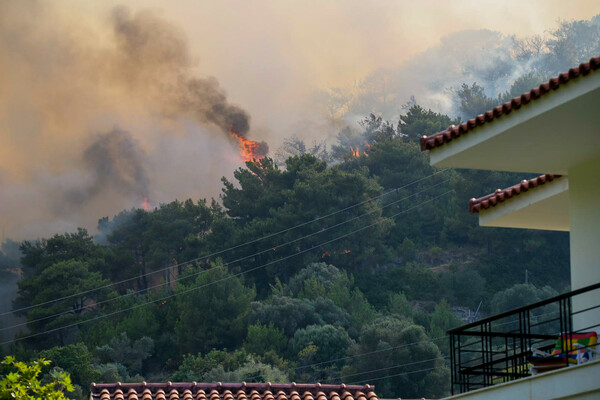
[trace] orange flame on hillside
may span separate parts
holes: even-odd
[[[353,146],[350,146],[351,152],[353,157],[361,157],[360,148],[358,145],[355,149]],[[370,156],[369,155],[366,151],[363,151],[362,155],[366,157]],[[370,145],[366,145],[368,150],[369,148],[370,150]]]
[[[323,253],[322,252],[321,258],[330,257],[331,257],[331,253],[327,250]],[[347,254],[351,253],[351,250],[346,249],[341,251],[340,252],[339,254]],[[334,251],[333,255],[337,255],[338,253],[337,251]]]
[[[152,211],[153,209],[153,208],[148,199],[148,197],[144,197],[144,199],[142,203],[141,202],[140,207],[146,211]]]
[[[240,149],[240,155],[243,161],[251,161],[255,159],[257,160],[262,158],[266,155],[259,153],[260,143],[247,139],[244,137],[233,131],[230,131],[230,134],[237,139]]]

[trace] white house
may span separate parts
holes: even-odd
[[[430,162],[434,166],[505,171],[542,174],[535,179],[526,180],[478,199],[471,199],[469,205],[470,212],[478,213],[480,226],[490,226],[569,231],[570,235],[571,284],[573,291],[600,281],[600,57],[596,57],[562,74],[537,88],[460,125],[421,139],[421,150],[430,150]],[[455,397],[482,398],[578,398],[600,398],[600,360],[588,364],[562,370],[463,394]],[[573,299],[573,310],[581,310],[600,305],[600,290]],[[590,325],[590,318],[600,325],[600,307],[586,314],[585,321],[574,316],[574,327]],[[574,393],[563,389],[578,386],[588,392]],[[564,384],[568,373],[573,383]],[[541,389],[555,386],[554,392]]]

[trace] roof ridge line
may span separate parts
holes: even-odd
[[[482,210],[488,209],[497,205],[511,198],[536,187],[543,185],[556,179],[561,177],[563,175],[551,174],[542,174],[542,175],[529,179],[530,180],[525,179],[515,185],[502,189],[498,189],[494,192],[478,198],[473,198],[469,200],[469,212],[473,214],[478,213]]]

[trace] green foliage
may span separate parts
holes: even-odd
[[[249,357],[245,363],[238,368],[231,371],[226,371],[224,367],[220,365],[203,375],[201,380],[207,382],[225,381],[226,382],[261,382],[284,383],[290,382],[287,374],[275,366],[265,364]]]
[[[451,125],[456,125],[460,123],[460,119],[452,119],[446,115],[434,112],[430,109],[426,110],[417,104],[413,104],[408,110],[406,114],[400,115],[400,119],[398,125],[398,131],[409,139],[417,142],[422,136],[436,133],[446,129]]]
[[[237,350],[230,353],[226,351],[213,349],[204,356],[200,352],[196,355],[188,354],[183,357],[183,361],[179,367],[178,371],[171,377],[173,381],[181,382],[202,381],[203,376],[216,368],[221,367],[225,371],[232,371],[237,369],[244,365],[248,357],[247,352]]]
[[[79,228],[76,233],[67,233],[63,235],[55,235],[49,239],[44,239],[34,242],[24,241],[20,247],[22,254],[21,262],[26,276],[36,274],[41,272],[55,263],[73,260],[85,260],[90,258],[99,248],[93,243],[93,239],[85,229]]]
[[[298,296],[313,299],[320,296],[324,297],[334,283],[342,278],[342,273],[339,269],[332,265],[321,262],[319,263],[312,263],[295,274],[290,280],[288,284],[288,288],[293,296]]]
[[[125,211],[116,216],[111,220],[104,218],[100,219],[98,225],[99,230],[105,235],[107,241],[136,260],[133,264],[137,266],[137,270],[129,268],[115,268],[111,270],[113,280],[133,277],[137,273],[144,274],[149,271],[153,271],[175,263],[179,260],[186,260],[196,257],[199,252],[204,251],[210,243],[210,232],[214,222],[223,216],[220,206],[214,202],[208,207],[206,200],[199,201],[195,203],[189,199],[183,202],[175,201],[163,205],[151,213],[140,209]],[[138,283],[141,287],[148,287],[147,277],[141,277]],[[172,271],[164,271],[162,278],[170,281]],[[177,273],[182,273],[180,268]]]
[[[248,353],[258,355],[263,355],[267,352],[272,351],[278,354],[282,354],[286,347],[288,341],[282,330],[277,328],[271,322],[268,326],[257,324],[248,326],[248,332],[246,340],[243,347]]]
[[[95,354],[100,363],[109,363],[114,362],[122,365],[126,367],[129,374],[142,374],[142,362],[146,359],[151,356],[154,348],[154,341],[150,338],[145,336],[138,340],[133,341],[128,337],[126,332],[122,332],[121,334],[113,338],[109,344],[99,347],[95,350]]]
[[[541,84],[548,81],[548,77],[536,71],[531,71],[523,75],[516,79],[511,86],[509,91],[502,96],[504,101],[508,101],[513,98],[520,96],[524,93],[528,92],[534,88],[538,87]]]
[[[44,385],[41,381],[40,376],[43,366],[48,366],[51,362],[42,358],[29,364],[22,362],[17,362],[12,356],[6,356],[2,362],[5,372],[0,377],[0,399],[5,400],[13,399],[20,400],[36,400],[40,399],[49,400],[67,400],[64,391],[72,392],[74,389],[68,374],[63,372],[51,371],[49,375],[50,382]]]
[[[436,305],[430,320],[429,333],[432,338],[440,338],[446,336],[446,332],[451,329],[461,325],[462,322],[455,313],[451,311],[450,307],[446,300],[442,300],[439,304]],[[448,347],[444,346],[445,350]]]
[[[290,342],[290,350],[292,353],[299,354],[304,351],[307,347],[314,346],[315,350],[308,358],[306,351],[300,358],[301,364],[317,363],[345,357],[347,349],[351,345],[352,341],[345,330],[341,327],[336,327],[328,324],[326,325],[311,325],[305,328],[296,331],[293,338]],[[342,367],[343,363],[338,361],[337,365]]]
[[[69,374],[73,381],[73,383],[78,385],[83,388],[88,388],[91,383],[100,379],[101,374],[96,370],[91,367],[92,359],[92,355],[83,342],[62,347],[54,347],[39,353],[40,357],[53,360],[54,365],[61,368]]]
[[[361,374],[361,372],[387,368],[388,375],[405,374],[378,381],[377,390],[378,395],[382,397],[400,393],[404,396],[415,398],[422,396],[430,398],[442,397],[449,387],[449,370],[445,368],[440,350],[427,336],[424,328],[413,324],[410,320],[388,316],[379,318],[363,328],[356,345],[352,346],[349,351],[349,356],[371,352],[375,352],[370,356],[352,358],[351,363],[343,370],[343,375],[358,374],[351,379],[358,381],[368,381],[373,375]],[[413,364],[408,367],[390,368],[396,365]],[[426,370],[430,368],[436,368],[438,372]]]
[[[387,312],[391,315],[393,315],[399,318],[411,318],[413,314],[413,309],[404,293],[395,293],[390,295],[389,300],[387,307]]]
[[[107,382],[148,379],[183,381],[338,381],[340,376],[351,375],[351,381],[367,382],[375,376],[364,371],[378,369],[397,376],[377,382],[379,396],[437,397],[447,394],[449,377],[436,343],[445,351],[447,343],[430,341],[460,323],[451,308],[458,305],[475,308],[483,299],[483,310],[491,312],[535,301],[568,284],[568,238],[565,233],[482,228],[465,209],[465,199],[486,194],[529,176],[485,171],[436,170],[430,166],[427,154],[420,151],[418,139],[460,121],[421,107],[414,102],[400,116],[397,127],[373,113],[361,121],[358,129],[342,129],[333,148],[336,165],[327,165],[325,150],[311,149],[298,139],[289,143],[295,155],[276,163],[268,158],[250,162],[223,181],[222,203],[189,200],[164,204],[152,211],[130,210],[99,221],[99,245],[83,230],[23,244],[23,277],[15,307],[35,305],[83,291],[89,292],[24,312],[33,332],[72,323],[77,326],[49,337],[30,339],[26,347],[14,347],[24,358],[35,357],[35,348],[46,348],[42,355],[56,360],[56,366],[72,374],[74,382],[86,388],[90,381]],[[485,96],[482,86],[462,86],[463,112],[476,112],[499,100]],[[510,96],[546,75],[542,70],[521,76],[503,96]],[[221,254],[227,263],[204,261],[201,256],[234,248]],[[525,268],[531,281],[543,289],[513,285],[522,282]],[[90,289],[126,280],[98,292]],[[373,357],[351,357],[373,351]],[[411,369],[397,366],[413,362]],[[176,265],[192,258],[197,262]],[[506,69],[502,64],[493,73]]]
[[[507,311],[530,304],[535,303],[554,296],[558,295],[558,292],[549,286],[538,288],[534,285],[530,284],[516,284],[511,287],[497,293],[493,296],[492,305],[492,312],[497,313]]]
[[[410,300],[437,300],[439,292],[439,276],[421,263],[409,262],[403,265],[397,265],[392,268],[376,273],[374,278],[378,282],[376,286],[367,285],[364,278],[358,280],[358,284],[365,282],[365,286],[360,287],[372,304],[379,308],[387,305],[390,295],[399,292],[403,292]]]
[[[108,293],[108,289],[98,290],[94,289],[108,285],[109,281],[102,278],[100,273],[91,271],[88,262],[74,260],[60,261],[49,265],[37,274],[25,277],[19,282],[20,296],[20,301],[34,306],[48,302],[58,298],[66,299],[28,310],[26,313],[30,328],[34,333],[74,324],[78,321],[82,320],[91,309],[90,304],[105,299]],[[60,344],[64,344],[65,330],[61,329],[54,333]]]
[[[462,116],[466,119],[470,119],[495,107],[502,103],[501,99],[490,98],[485,93],[484,88],[475,82],[470,86],[464,83],[461,86],[456,92],[459,103],[459,109]]]
[[[398,248],[398,253],[400,257],[404,260],[408,262],[409,261],[414,261],[417,254],[417,248],[414,242],[408,238],[404,238],[401,244]]]
[[[334,266],[323,263],[312,263],[291,278],[288,286],[288,290],[292,296],[314,300],[320,298],[329,299],[337,306],[346,311],[351,316],[351,325],[355,330],[359,330],[363,324],[367,323],[375,317],[375,310],[369,303],[361,291],[355,286],[353,277],[346,272],[339,269]]]
[[[181,284],[177,290],[186,294],[176,297],[178,318],[175,324],[175,330],[178,345],[182,352],[208,351],[213,348],[236,348],[241,345],[244,337],[246,337],[247,319],[250,312],[251,303],[255,296],[255,291],[245,286],[240,278],[232,276],[222,265],[213,264],[211,268],[197,275],[193,283]]]
[[[486,281],[477,271],[472,268],[467,267],[459,271],[443,273],[440,280],[440,285],[444,292],[446,297],[454,303],[473,308],[476,308],[480,301],[483,300],[485,295]]]
[[[285,297],[274,297],[264,302],[254,302],[252,305],[252,313],[250,317],[251,323],[259,323],[264,325],[268,325],[272,324],[283,331],[288,337],[292,337],[297,330],[304,328],[310,325],[318,325],[331,324],[337,326],[347,327],[350,323],[350,318],[347,312],[343,310],[328,299],[324,299],[320,297],[314,300]]]

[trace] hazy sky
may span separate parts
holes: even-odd
[[[442,37],[465,29],[489,29],[508,35],[524,36],[543,33],[556,26],[558,20],[587,19],[600,12],[600,2],[592,0],[559,1],[551,0],[530,0],[412,1],[314,0],[292,1],[234,1],[172,2],[145,0],[125,3],[132,8],[151,8],[175,23],[187,34],[192,51],[197,58],[199,73],[216,76],[233,100],[249,110],[258,125],[273,126],[268,120],[277,119],[276,128],[283,128],[290,117],[274,118],[272,110],[288,110],[292,113],[298,112],[297,107],[307,107],[311,92],[326,87],[351,85],[379,67],[392,67],[439,43]],[[101,15],[118,2],[94,2],[86,12]]]
[[[0,226],[9,238],[33,238],[85,226],[93,230],[98,218],[138,204],[143,194],[156,203],[191,197],[218,196],[221,175],[230,176],[234,168],[243,165],[236,155],[235,144],[204,117],[189,111],[189,83],[198,81],[227,96],[226,101],[250,114],[250,138],[269,141],[273,150],[292,133],[302,134],[303,124],[319,120],[321,111],[315,101],[315,92],[331,87],[352,85],[378,69],[398,66],[421,52],[439,45],[443,36],[469,29],[487,29],[519,37],[543,33],[556,27],[558,20],[587,19],[600,12],[600,1],[489,0],[455,1],[172,1],[143,0],[137,1],[56,1],[52,2],[10,1],[0,2]],[[115,7],[124,5],[125,34],[116,35]],[[148,183],[134,185],[131,180],[141,176]],[[99,152],[90,162],[90,148]],[[117,184],[109,177],[119,175]]]

